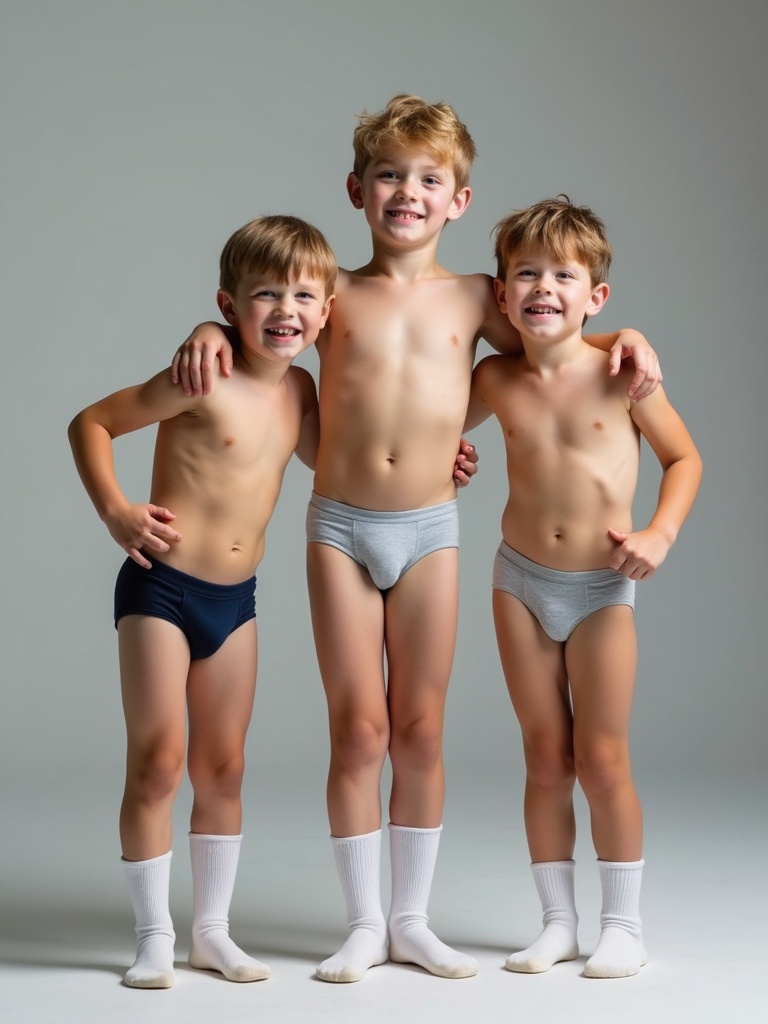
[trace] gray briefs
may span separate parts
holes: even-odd
[[[390,589],[410,567],[435,550],[460,546],[457,500],[419,509],[402,511],[377,511],[350,506],[313,493],[308,506],[306,521],[307,541],[325,544],[341,550],[367,570],[375,586],[381,590]]]
[[[610,568],[586,571],[564,572],[543,566],[528,559],[502,541],[495,557],[492,588],[505,591],[520,600],[536,618],[549,637],[556,642],[563,642],[568,638],[577,625],[595,611],[612,605],[627,605],[634,609],[635,581]]]

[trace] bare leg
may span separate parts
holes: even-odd
[[[118,629],[122,694],[127,733],[127,763],[125,791],[119,820],[125,873],[136,920],[137,957],[124,978],[127,986],[145,988],[166,988],[173,984],[174,936],[169,907],[169,881],[171,854],[171,808],[183,772],[185,737],[185,691],[189,661],[187,640],[174,625],[151,617],[131,615],[119,620]]]
[[[574,704],[574,740],[577,772],[590,807],[593,840],[599,860],[603,898],[600,941],[584,972],[590,977],[620,977],[636,974],[647,958],[643,947],[639,905],[640,882],[642,870],[642,814],[631,776],[628,733],[636,670],[636,647],[633,612],[624,605],[599,610],[578,626],[565,646]]]
[[[578,919],[574,899],[572,855],[575,841],[575,821],[573,803],[575,776],[572,741],[572,719],[563,645],[550,639],[537,620],[519,600],[503,591],[493,589],[493,605],[497,639],[504,675],[522,733],[526,766],[525,821],[533,874],[543,913],[543,930],[529,947],[511,955],[506,962],[507,969],[517,972],[538,973],[548,970],[557,962],[574,959],[578,955],[577,934]]]
[[[426,556],[404,574],[388,594],[385,607],[386,643],[389,672],[388,696],[391,728],[390,755],[393,771],[393,785],[390,803],[390,844],[392,867],[392,901],[388,923],[391,960],[416,964],[440,977],[463,978],[477,974],[477,960],[442,943],[428,927],[427,908],[440,837],[444,795],[442,740],[445,701],[453,661],[457,619],[458,575],[458,550],[449,547]]]
[[[386,926],[381,906],[379,874],[381,827],[380,780],[390,734],[383,668],[384,614],[383,597],[362,568],[340,550],[312,542],[307,547],[308,583],[317,655],[328,704],[331,752],[327,792],[329,818],[336,864],[347,908],[348,938],[337,953],[317,967],[316,977],[329,982],[360,981],[367,969],[387,960]]]
[[[237,629],[211,657],[191,663],[187,693],[190,726],[189,771],[194,791],[190,840],[193,886],[192,944],[189,962],[194,968],[219,971],[230,981],[247,982],[268,978],[271,972],[267,966],[244,953],[229,937],[229,908],[234,888],[241,841],[241,790],[244,767],[244,744],[252,712],[257,666],[257,634],[255,620]]]

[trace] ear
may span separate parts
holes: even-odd
[[[498,278],[494,278],[493,284],[496,300],[502,313],[507,313],[506,290],[505,282]]]
[[[350,200],[355,209],[364,209],[362,184],[354,172],[350,172],[347,178],[346,185],[347,192]]]
[[[447,220],[452,221],[456,220],[463,215],[470,203],[472,194],[470,188],[467,186],[458,191],[454,197],[448,211]]]
[[[218,289],[216,298],[219,308],[227,322],[233,326],[237,326],[237,315],[232,298],[229,294],[222,289]]]
[[[608,283],[603,282],[594,287],[589,303],[584,311],[587,317],[593,316],[600,311],[605,304],[609,296],[610,290]]]
[[[321,316],[321,328],[325,326],[328,317],[335,300],[335,295],[331,295],[326,301]]]

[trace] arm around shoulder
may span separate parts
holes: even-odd
[[[320,432],[319,409],[315,381],[309,372],[299,367],[292,367],[291,372],[295,374],[299,389],[302,412],[302,417],[299,438],[296,449],[296,455],[309,469],[314,470],[316,466]]]

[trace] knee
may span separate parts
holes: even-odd
[[[572,789],[576,779],[576,772],[572,747],[569,743],[562,743],[550,738],[536,738],[532,740],[526,740],[525,751],[527,782],[537,788],[549,790]]]
[[[389,729],[386,721],[355,715],[346,717],[341,721],[331,724],[332,759],[336,766],[347,772],[353,772],[383,763],[386,753],[389,736]]]
[[[630,777],[629,758],[626,745],[609,742],[586,745],[585,749],[577,750],[576,759],[576,769],[578,780],[587,797],[609,798],[623,787]]]
[[[183,754],[169,749],[155,749],[130,758],[127,779],[127,788],[131,790],[138,799],[145,802],[161,801],[175,794],[180,783],[184,767]]]
[[[394,726],[390,746],[390,755],[394,768],[405,766],[429,771],[438,764],[442,755],[442,722],[428,717],[422,717],[413,720],[404,725]]]
[[[245,766],[242,752],[227,758],[214,760],[201,756],[190,755],[189,766],[190,781],[196,797],[206,796],[217,799],[227,799],[238,798],[241,791]]]

